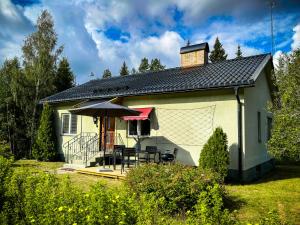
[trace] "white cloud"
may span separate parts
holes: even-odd
[[[293,42],[291,46],[292,50],[297,50],[295,49],[300,48],[300,24],[296,25],[293,29],[294,33],[295,32],[292,38],[293,40]]]
[[[281,56],[283,53],[283,52],[279,50],[278,52],[277,50],[273,57],[273,63],[275,68],[279,67],[278,66],[279,60]]]

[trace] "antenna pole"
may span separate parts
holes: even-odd
[[[272,55],[274,55],[274,50],[275,46],[274,41],[274,37],[273,22],[273,9],[275,6],[275,2],[274,0],[270,0],[270,8],[271,24],[271,42],[272,50],[271,48],[272,52]]]

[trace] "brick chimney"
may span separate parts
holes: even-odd
[[[191,45],[188,44],[187,46],[183,47],[180,49],[181,61],[181,67],[189,67],[203,65],[208,63],[208,60],[209,46],[207,42],[199,44]]]

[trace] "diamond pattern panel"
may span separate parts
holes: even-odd
[[[204,145],[207,140],[212,133],[213,127],[213,122],[214,116],[215,106],[211,106],[207,107],[191,109],[168,109],[156,108],[157,117],[159,129],[155,135],[165,137],[157,140],[162,142],[157,144],[166,144],[162,143],[164,139],[170,141],[179,145],[185,145],[200,146]]]

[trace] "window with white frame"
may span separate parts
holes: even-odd
[[[150,120],[129,120],[128,123],[128,136],[138,136],[136,135],[143,136],[150,136],[151,125]]]
[[[76,134],[77,132],[77,115],[71,114],[62,114],[62,134]]]

